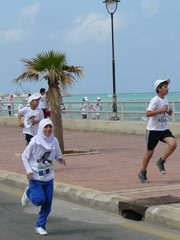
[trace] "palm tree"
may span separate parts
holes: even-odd
[[[64,91],[74,83],[77,77],[82,77],[82,68],[77,66],[71,66],[67,65],[66,57],[64,53],[52,51],[47,51],[49,52],[44,52],[39,54],[34,58],[30,60],[22,59],[22,62],[24,62],[25,69],[26,71],[17,78],[15,80],[16,83],[20,83],[25,80],[26,81],[38,81],[44,79],[48,81],[49,88],[47,94],[47,104],[51,109],[51,118],[54,124],[54,134],[57,138],[59,142],[62,152],[64,152],[64,148],[63,131],[61,113],[60,108],[60,104],[62,100],[61,92]]]

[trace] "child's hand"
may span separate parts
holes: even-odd
[[[24,123],[21,121],[19,124],[20,127],[24,127]]]
[[[32,119],[31,120],[32,125],[38,124],[39,122],[39,121]]]
[[[169,111],[167,111],[168,115],[171,116],[173,112],[172,109],[169,109]]]
[[[28,173],[30,174],[27,174],[27,179],[32,180],[33,178],[32,173]]]
[[[62,163],[65,167],[66,166],[66,162],[65,159],[61,158],[59,158],[61,165]]]

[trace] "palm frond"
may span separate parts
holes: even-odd
[[[33,80],[37,81],[43,79],[43,78],[48,81],[49,88],[50,87],[56,87],[62,89],[63,91],[68,88],[72,86],[72,84],[76,81],[77,77],[82,77],[82,73],[83,71],[82,67],[76,66],[68,66],[66,59],[66,55],[63,53],[56,51],[46,51],[48,52],[43,52],[39,54],[34,58],[30,60],[26,59],[22,59],[23,63],[24,61],[25,72],[18,77],[14,81],[17,83],[24,81],[33,81]]]

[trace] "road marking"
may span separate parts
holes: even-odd
[[[172,210],[176,210],[180,211],[180,208],[178,208],[167,206],[163,205],[164,208],[167,208]]]
[[[13,175],[22,176],[27,176],[24,174],[22,174],[9,171],[5,170],[0,170],[0,173],[4,173]]]
[[[23,193],[12,189],[0,187],[0,191],[8,193],[16,196],[20,196],[21,197]]]
[[[180,185],[173,185],[171,186],[152,187],[146,188],[132,189],[120,191],[107,192],[107,194],[119,194],[124,195],[128,194],[141,193],[149,192],[164,191],[169,190],[180,189]]]
[[[119,224],[121,225],[121,226],[133,229],[138,231],[147,233],[153,235],[157,236],[162,237],[165,239],[175,240],[179,240],[180,238],[180,236],[175,234],[170,233],[147,227],[142,226],[138,224],[131,222],[124,222]]]
[[[113,195],[113,197],[114,197],[125,200],[132,200],[132,198],[122,196],[118,195]]]
[[[15,153],[13,154],[17,157],[22,156],[22,153]]]
[[[82,187],[77,185],[68,184],[60,182],[55,181],[54,183],[58,185],[63,185],[64,186],[76,188],[81,190],[85,190],[97,193],[106,193],[101,191],[100,191],[89,188]]]

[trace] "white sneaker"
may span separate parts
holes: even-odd
[[[29,201],[29,199],[26,193],[26,192],[29,187],[27,186],[25,189],[25,190],[22,196],[21,201],[22,206],[26,206]]]
[[[38,233],[40,235],[48,235],[48,232],[44,229],[41,227],[35,227],[35,233]]]

